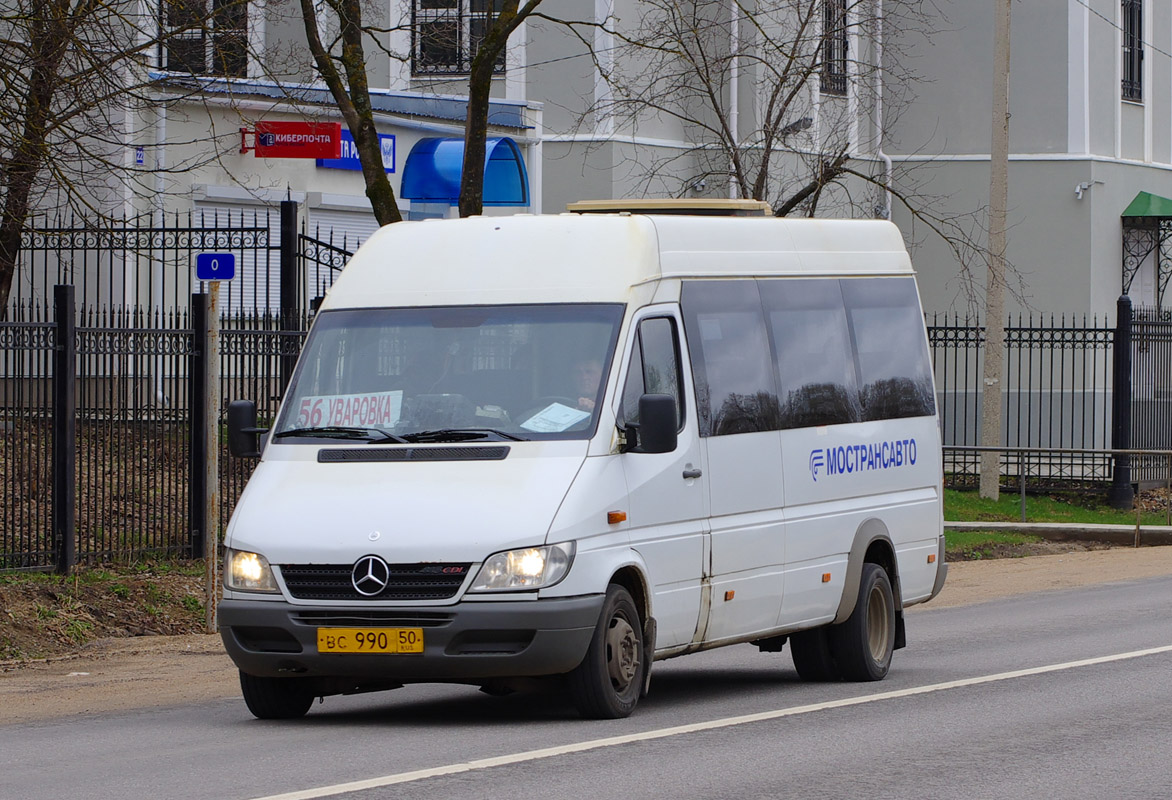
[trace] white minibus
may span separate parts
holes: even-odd
[[[317,697],[389,689],[416,682],[458,682],[502,693],[539,678],[559,682],[585,718],[629,716],[649,685],[652,662],[726,645],[751,643],[773,659],[787,641],[799,676],[815,681],[882,679],[904,640],[904,608],[934,598],[945,581],[940,442],[926,334],[912,267],[898,230],[890,222],[661,215],[569,214],[406,222],[382,228],[360,248],[321,304],[259,460],[227,527],[219,625],[250,711],[259,718],[299,718]],[[239,400],[229,406],[229,447],[239,456],[261,451],[254,404]]]

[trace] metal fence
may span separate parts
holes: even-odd
[[[1131,327],[1130,412],[1129,427],[1131,448],[1160,449],[1172,446],[1172,311],[1142,307],[1136,309]],[[1165,480],[1166,466],[1157,459],[1136,457],[1131,464],[1132,478],[1141,483],[1153,483]]]
[[[0,570],[59,568],[63,560],[88,562],[196,555],[202,552],[203,453],[193,443],[203,441],[203,419],[193,417],[193,376],[202,375],[202,341],[191,310],[203,287],[190,276],[195,253],[210,250],[234,252],[243,282],[221,287],[221,298],[229,298],[221,318],[221,402],[241,397],[255,398],[262,415],[273,416],[305,335],[311,302],[332,284],[350,254],[341,244],[298,230],[296,204],[282,204],[279,229],[260,213],[242,224],[240,218],[170,218],[157,227],[141,221],[111,225],[102,231],[83,223],[78,229],[40,225],[25,233],[26,249],[5,320],[0,320],[0,497]],[[224,526],[253,464],[227,458],[226,446],[221,456],[220,518]],[[55,305],[54,280],[67,282],[75,299],[68,312]],[[68,367],[59,364],[64,349],[69,349]],[[59,392],[68,387],[68,408]]]
[[[192,254],[178,255],[183,248],[230,245],[259,259],[277,242],[279,310],[268,307],[272,282],[251,296],[264,301],[251,308],[228,306],[221,321],[221,405],[239,397],[256,401],[261,421],[272,420],[305,336],[309,307],[334,281],[349,254],[343,247],[291,228],[296,208],[284,207],[277,237],[264,224],[233,229],[216,238],[190,226],[165,243],[175,268],[185,273],[146,286],[149,293],[182,285],[196,291],[182,303],[176,293],[170,306],[118,304],[114,294],[93,300],[110,286],[86,265],[111,263],[96,256],[76,259],[68,248],[43,246],[32,255],[38,265],[52,249],[57,267],[79,281],[77,310],[53,309],[42,290],[16,298],[0,331],[0,570],[51,567],[64,553],[60,480],[71,479],[76,559],[83,561],[200,554],[208,523],[201,519],[204,471],[197,404],[203,326],[193,316],[201,288],[187,277]],[[1018,317],[1007,325],[1003,447],[1030,448],[1029,485],[1103,486],[1119,475],[1108,449],[1169,450],[1172,442],[1172,313],[1138,309],[1132,318],[1129,304],[1114,326],[1096,318]],[[949,484],[975,484],[983,360],[984,330],[977,320],[936,315],[927,319]],[[230,458],[222,444],[219,522],[225,525],[254,463]],[[1134,458],[1129,479],[1140,482],[1166,483],[1168,465]],[[1112,426],[1123,416],[1112,408],[1123,397],[1131,418],[1126,443]],[[71,386],[73,415],[62,421],[62,388]],[[1004,462],[1006,486],[1015,486],[1022,466]],[[1122,394],[1115,393],[1120,354],[1126,353]],[[149,254],[160,251],[155,233],[140,238]],[[63,351],[74,351],[59,377],[58,366]],[[63,461],[62,441],[73,443],[69,461]],[[51,278],[48,265],[33,285]],[[97,237],[95,243],[127,240]],[[136,255],[128,264],[146,263]]]
[[[0,322],[0,483],[0,570],[53,563],[52,514],[52,358],[56,344],[55,325],[49,320],[35,318],[25,322]]]
[[[92,561],[111,559],[131,552],[144,556],[172,557],[187,554],[189,546],[187,524],[190,420],[187,387],[193,341],[187,312],[174,311],[155,314],[90,310],[83,313],[83,322],[75,328],[76,372],[77,551]]]
[[[1112,447],[1112,350],[1116,327],[1096,318],[1038,317],[1020,316],[1007,324],[1002,410],[1004,446],[1066,450],[1037,460],[1038,480],[1064,484],[1105,482],[1111,478],[1111,457],[1097,452]],[[976,319],[933,314],[927,324],[934,368],[943,442],[948,446],[979,446],[985,331]],[[977,481],[979,456],[972,450],[948,450],[945,454],[946,479],[953,485],[967,485]]]
[[[288,315],[292,324],[317,297],[325,294],[353,252],[352,244],[342,237],[335,241],[332,231],[308,231],[304,222],[298,223],[298,203],[286,200],[277,214],[264,209],[248,212],[201,211],[153,215],[120,221],[60,220],[33,219],[22,235],[21,257],[7,306],[7,321],[27,321],[48,316],[54,285],[74,285],[78,312],[135,315],[152,324],[188,309],[191,294],[206,292],[206,286],[192,276],[195,255],[203,252],[232,253],[237,263],[237,277],[222,287],[220,303],[227,320]]]

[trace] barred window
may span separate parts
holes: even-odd
[[[1122,46],[1123,70],[1121,99],[1133,101],[1142,101],[1143,97],[1143,25],[1142,0],[1122,0],[1122,19],[1123,25]]]
[[[417,75],[436,74],[440,75],[467,74],[470,70],[472,60],[492,25],[503,4],[503,0],[413,0],[413,51],[412,72]],[[505,72],[505,54],[502,50],[495,66],[495,72]]]
[[[160,27],[164,31],[161,64],[167,70],[203,75],[242,77],[247,76],[247,38],[248,0],[162,0],[160,7]]]
[[[848,50],[847,25],[847,0],[823,0],[823,25],[821,87],[823,93],[842,95],[847,93],[847,54]]]

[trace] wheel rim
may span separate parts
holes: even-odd
[[[607,667],[612,686],[619,693],[625,692],[633,683],[639,667],[638,638],[635,630],[627,620],[620,616],[615,616],[611,621],[606,637],[607,651]]]
[[[881,663],[886,659],[891,622],[890,615],[885,595],[880,586],[876,584],[871,590],[868,600],[867,617],[868,645],[872,657],[876,662]]]

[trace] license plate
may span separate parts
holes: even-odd
[[[423,630],[419,628],[318,628],[317,633],[317,647],[319,653],[422,654],[424,647]]]

